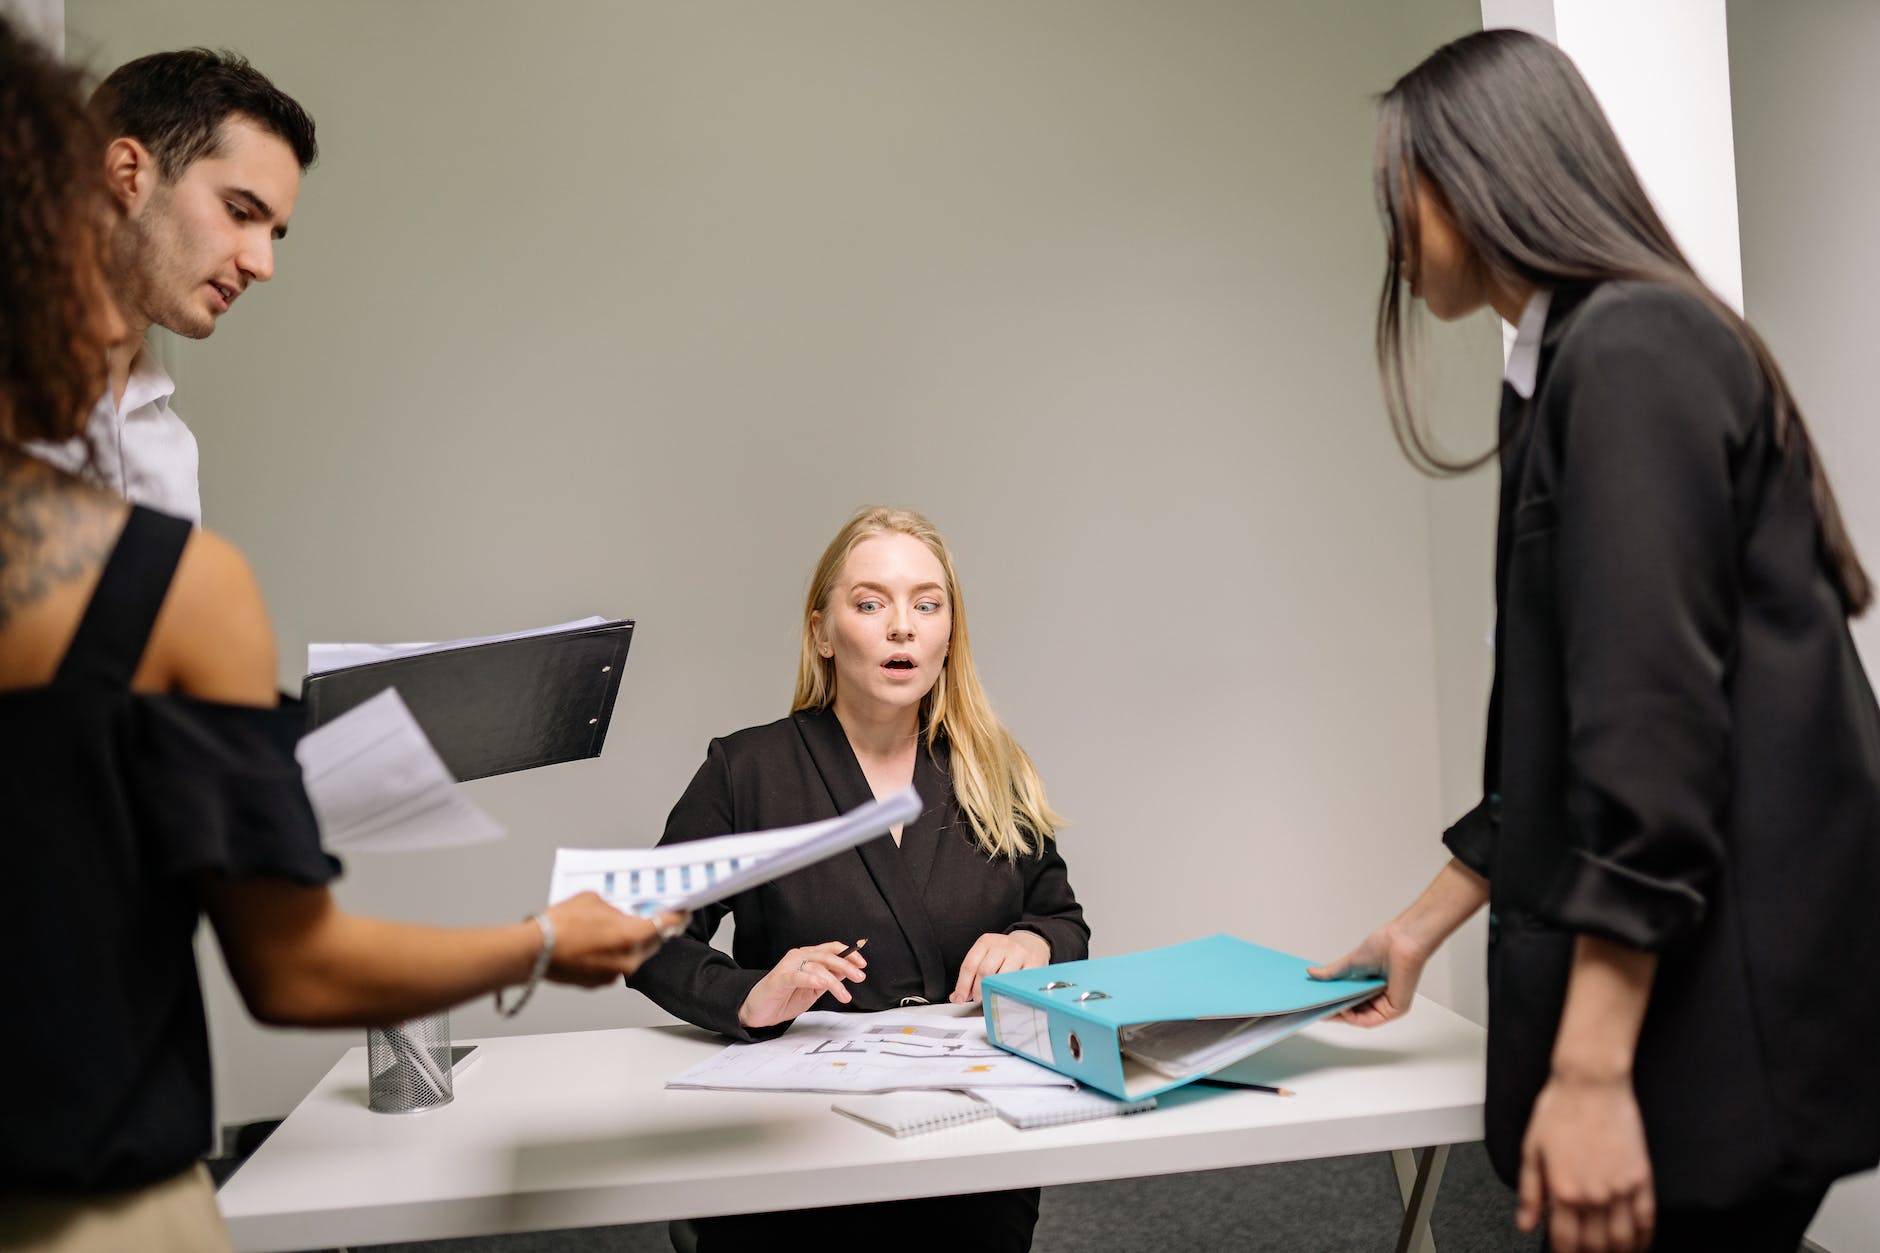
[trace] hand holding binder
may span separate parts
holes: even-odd
[[[1371,933],[1357,947],[1340,959],[1308,970],[1310,978],[1325,980],[1338,980],[1359,977],[1383,978],[1387,984],[1380,994],[1342,1010],[1338,1016],[1340,1020],[1365,1028],[1380,1026],[1408,1012],[1427,959],[1426,952],[1414,950],[1399,939],[1385,926]]]
[[[1216,935],[1202,940],[1108,958],[1062,963],[984,979],[987,1031],[994,1043],[1119,1098],[1134,1099],[1158,1094],[1212,1073],[1374,995],[1383,985],[1381,980],[1315,981],[1307,976],[1308,962],[1228,935]]]

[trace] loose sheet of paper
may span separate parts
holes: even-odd
[[[1199,1074],[1209,1074],[1257,1052],[1346,1007],[1375,995],[1374,990],[1327,1004],[1290,1013],[1240,1018],[1166,1021],[1123,1028],[1118,1037],[1122,1052],[1170,1079],[1180,1079]]]
[[[353,851],[404,851],[476,843],[500,838],[504,829],[465,797],[395,689],[390,688],[303,737],[295,750],[326,846]]]
[[[558,849],[552,874],[548,903],[553,904],[584,891],[594,891],[622,911],[646,915],[666,909],[689,910],[717,901],[859,845],[919,816],[920,797],[911,786],[901,792],[861,806],[837,818],[796,827],[706,839],[646,849]]]
[[[314,643],[309,645],[307,671],[309,676],[379,661],[552,634],[605,624],[613,619],[597,616],[588,617],[556,625],[507,633],[442,642],[387,644],[353,643]]]
[[[988,1041],[982,1019],[888,1010],[880,1013],[811,1012],[800,1016],[783,1035],[773,1040],[736,1044],[666,1082],[669,1088],[750,1091],[824,1092],[875,1092],[906,1089],[943,1090],[1018,1087],[1075,1088],[1074,1080],[997,1048]]]

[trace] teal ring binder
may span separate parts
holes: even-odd
[[[1168,947],[990,976],[983,981],[988,1036],[993,1043],[1125,1101],[1155,1095],[1219,1069],[1383,989],[1382,979],[1312,980],[1308,961],[1223,934]],[[1162,1054],[1155,1052],[1156,1028],[1162,1028]],[[1193,1043],[1179,1044],[1183,1032],[1196,1037]],[[1101,980],[1102,989],[1082,982],[1085,978]],[[1156,1057],[1174,1070],[1157,1069]]]

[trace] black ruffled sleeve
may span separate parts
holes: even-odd
[[[301,703],[285,698],[279,707],[269,709],[205,702],[179,696],[135,696],[125,728],[124,759],[129,802],[153,872],[177,876],[208,870],[234,876],[273,876],[316,887],[339,877],[341,864],[322,850],[317,824],[293,750],[306,725]]]

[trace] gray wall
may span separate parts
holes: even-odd
[[[1844,513],[1870,572],[1880,571],[1880,426],[1874,422],[1875,289],[1880,285],[1880,233],[1875,233],[1874,206],[1880,199],[1880,96],[1880,8],[1861,0],[1818,0],[1804,6],[1768,0],[1730,0],[1728,14],[1739,211],[1744,263],[1745,313],[1769,342],[1786,373],[1832,477]],[[1837,1185],[1810,1236],[1833,1253],[1880,1252],[1880,1179],[1871,1174]],[[1869,614],[1854,630],[1870,670],[1880,661],[1880,616]]]
[[[56,53],[62,53],[64,46],[64,0],[0,0],[0,14],[39,36]]]
[[[318,116],[323,146],[272,284],[251,292],[210,342],[172,346],[180,407],[201,437],[206,518],[250,553],[269,597],[292,686],[309,640],[449,638],[607,611],[642,623],[604,758],[470,786],[513,833],[491,848],[353,860],[339,894],[350,908],[445,923],[510,920],[541,904],[556,844],[650,844],[712,736],[786,713],[802,589],[817,551],[852,506],[882,500],[926,509],[953,539],[989,687],[1074,823],[1062,843],[1104,953],[1221,930],[1328,956],[1399,905],[1441,861],[1442,786],[1428,487],[1404,466],[1384,428],[1368,344],[1381,248],[1369,188],[1371,96],[1432,45],[1476,25],[1474,3],[948,3],[499,4],[70,0],[68,52],[101,68],[154,48],[202,42],[241,48]],[[356,1036],[257,1030],[209,971],[224,1120],[284,1111]],[[511,1025],[476,1005],[456,1016],[459,1036],[656,1022],[636,995],[550,991]],[[1444,339],[1443,352],[1492,363],[1494,328],[1483,322]],[[1479,434],[1492,432],[1493,364],[1467,390]]]

